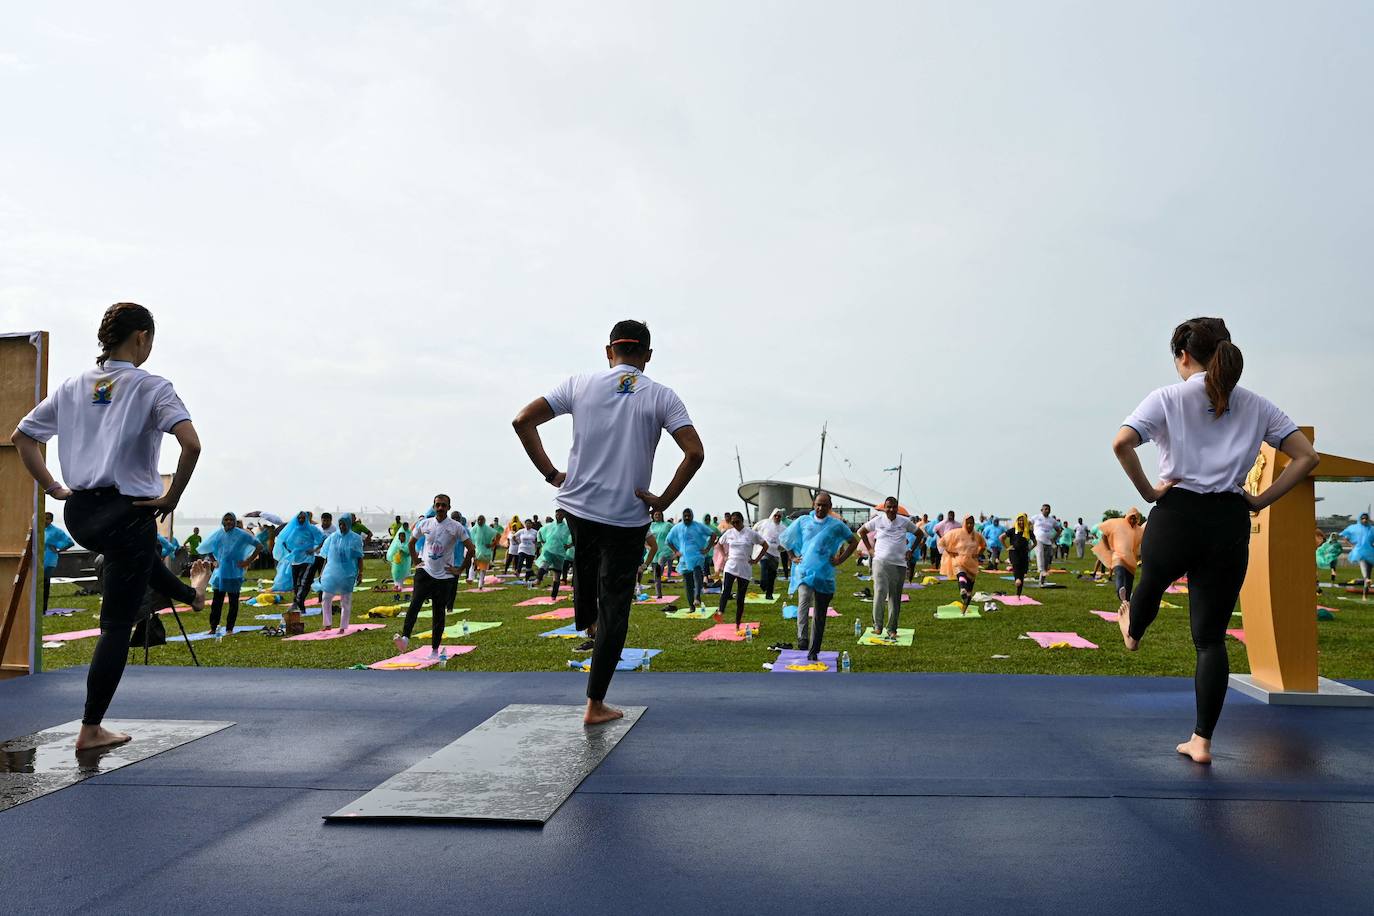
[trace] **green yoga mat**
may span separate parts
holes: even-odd
[[[913,645],[914,629],[898,628],[896,639],[891,641],[887,640],[876,639],[873,628],[868,627],[858,641],[860,645],[871,646],[882,646],[893,647],[902,646],[909,647]]]
[[[959,604],[949,604],[937,608],[934,615],[936,619],[947,620],[957,620],[981,617],[978,606],[971,603],[966,614],[963,613]]]
[[[432,619],[432,609],[423,609],[417,612],[417,619]],[[456,608],[445,612],[450,615],[463,614],[470,612],[470,608]],[[396,616],[404,620],[405,611]]]
[[[771,599],[763,595],[755,595],[751,594],[746,596],[745,601],[746,604],[772,604],[777,602],[779,596],[776,595]]]
[[[488,622],[468,621],[468,634],[502,626],[501,622]],[[443,634],[445,638],[461,638],[465,636],[462,622],[445,627]],[[433,631],[427,631],[417,635],[414,639],[421,640],[428,639]]]
[[[678,619],[701,620],[711,618],[714,614],[716,610],[709,608],[702,608],[694,612],[687,608],[682,608],[678,610],[664,614],[665,619]]]

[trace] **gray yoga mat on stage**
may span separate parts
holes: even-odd
[[[544,824],[639,719],[646,707],[625,707],[624,718],[590,728],[582,723],[582,706],[511,704],[452,743],[385,782],[347,806],[326,817],[330,822],[381,819],[410,820],[476,820]]]
[[[184,720],[107,720],[104,727],[133,735],[133,741],[111,747],[76,753],[75,742],[81,723],[76,720],[33,734],[12,739],[0,745],[0,812],[85,780],[138,762],[230,727],[232,722]]]

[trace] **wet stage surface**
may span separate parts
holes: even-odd
[[[1367,710],[1271,708],[1231,691],[1218,732],[1216,764],[1203,769],[1171,753],[1193,724],[1192,680],[964,675],[838,675],[782,678],[728,674],[621,674],[612,685],[612,703],[649,707],[543,826],[382,821],[336,825],[322,820],[447,748],[512,704],[580,706],[586,678],[570,672],[513,674],[130,668],[111,712],[135,740],[97,759],[94,773],[51,740],[6,744],[0,782],[52,761],[83,780],[0,812],[11,854],[0,859],[0,886],[28,912],[198,912],[215,911],[377,913],[424,907],[476,913],[990,912],[1370,912],[1374,874],[1374,714]],[[0,682],[0,739],[56,733],[81,712],[84,668]],[[538,785],[567,763],[546,739],[532,753],[497,757]],[[137,717],[211,729],[204,737],[173,747]]]

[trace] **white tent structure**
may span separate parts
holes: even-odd
[[[746,503],[758,507],[756,517],[763,518],[780,508],[786,513],[810,508],[819,489],[826,489],[837,503],[849,502],[870,511],[887,496],[863,484],[837,476],[825,475],[819,480],[824,486],[819,486],[815,474],[806,477],[780,478],[744,481],[738,488],[738,494]]]

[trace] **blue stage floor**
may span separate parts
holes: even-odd
[[[387,913],[405,911],[487,913],[1007,913],[1270,912],[1370,913],[1374,908],[1374,711],[1276,708],[1230,693],[1213,768],[1197,767],[1171,750],[1192,728],[1191,680],[944,675],[760,676],[729,674],[621,674],[611,700],[649,707],[637,726],[544,827],[324,823],[321,818],[451,741],[509,703],[580,703],[585,680],[581,675],[153,668],[130,667],[111,717],[234,720],[225,731],[0,813],[0,887],[13,912],[268,913]],[[84,668],[0,683],[0,741],[80,717]]]

